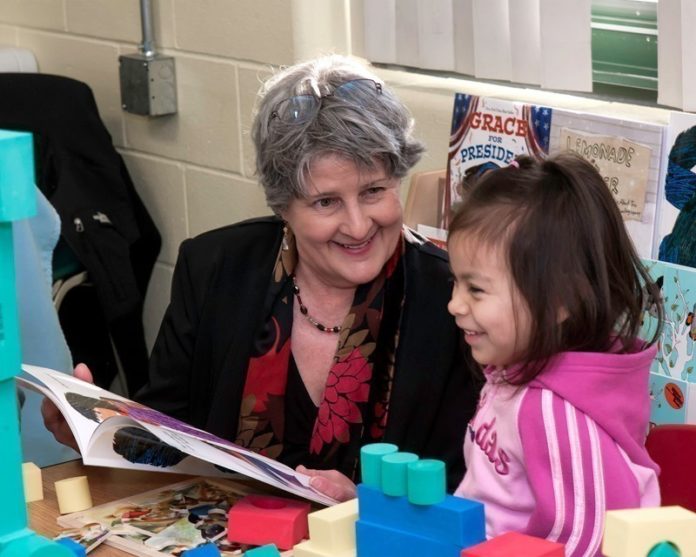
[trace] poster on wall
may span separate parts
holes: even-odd
[[[560,145],[562,149],[574,152],[591,162],[604,179],[618,206],[624,220],[642,221],[644,210],[651,152],[650,147],[636,143],[622,137],[584,133],[567,128],[561,128]]]
[[[676,423],[696,423],[696,269],[654,260],[643,260],[652,278],[661,287],[661,295],[664,308],[664,324],[657,343],[658,352],[652,364],[650,377],[651,423],[655,424]],[[657,313],[654,308],[654,304],[648,304],[641,334],[642,338],[651,339],[657,326]]]
[[[517,156],[525,154],[540,157],[566,150],[574,151],[594,165],[604,178],[620,209],[627,229],[639,255],[645,258],[658,258],[654,246],[656,207],[658,196],[664,126],[654,123],[614,118],[608,116],[476,96],[460,93],[455,96],[448,155],[446,188],[440,219],[443,229],[448,225],[453,208],[461,199],[461,194],[466,185],[486,171],[507,165]]]
[[[672,112],[665,140],[665,159],[662,165],[662,179],[663,189],[658,201],[657,230],[654,250],[658,259],[696,268],[696,115],[692,114]]]
[[[604,179],[618,204],[627,230],[639,255],[644,258],[656,258],[653,248],[655,229],[656,209],[659,187],[664,125],[634,120],[621,119],[603,115],[554,108],[548,152],[552,154],[565,150],[574,151],[594,165]]]
[[[552,112],[551,108],[459,93],[455,95],[452,124],[449,146],[447,172],[447,181],[441,220],[444,229],[448,225],[452,209],[461,199],[462,188],[466,187],[467,182],[485,170],[507,166],[517,156],[526,154],[542,156],[548,152]]]

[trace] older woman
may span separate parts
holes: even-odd
[[[350,497],[358,469],[359,447],[368,442],[394,442],[404,450],[448,461],[452,485],[462,477],[461,440],[477,400],[468,357],[463,351],[456,325],[445,309],[450,293],[447,255],[403,226],[399,183],[419,158],[424,147],[411,136],[412,121],[405,107],[378,78],[352,59],[332,56],[293,66],[272,77],[263,88],[252,132],[257,154],[257,171],[275,217],[254,219],[206,233],[182,244],[173,280],[171,300],[152,354],[148,386],[135,397],[142,403],[315,475],[314,486],[338,498]]]

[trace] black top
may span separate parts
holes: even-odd
[[[309,468],[315,468],[314,455],[310,454],[309,447],[314,425],[318,414],[318,408],[311,399],[297,367],[295,360],[291,355],[289,362],[287,383],[285,395],[285,412],[283,446],[283,451],[278,460],[294,469],[301,463]]]
[[[234,440],[237,432],[240,406],[252,344],[258,330],[264,323],[263,307],[282,237],[282,222],[275,217],[250,220],[212,231],[182,243],[174,274],[170,302],[152,353],[148,385],[138,393],[136,400],[221,437]],[[449,486],[454,488],[464,475],[462,447],[466,426],[475,409],[479,388],[474,383],[472,371],[475,367],[461,334],[446,308],[451,292],[447,254],[431,244],[418,245],[407,243],[404,259],[404,301],[389,417],[383,441],[394,443],[402,450],[416,453],[423,458],[439,458],[447,462]]]

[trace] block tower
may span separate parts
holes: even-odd
[[[12,132],[0,130],[0,444],[3,448],[3,457],[0,461],[0,475],[3,479],[4,488],[2,509],[0,513],[0,557],[72,557],[72,552],[67,548],[40,537],[28,529],[26,505],[24,498],[16,387],[14,378],[21,368],[19,329],[16,301],[12,222],[35,215],[35,192],[32,136],[27,133]]]
[[[419,459],[416,454],[400,452],[395,445],[381,443],[364,446],[361,450],[362,483],[357,487],[359,516],[356,526],[357,553],[359,557],[420,557],[424,555],[436,555],[440,557],[459,557],[463,549],[485,541],[485,522],[483,505],[478,502],[446,494],[445,467],[443,461]]]

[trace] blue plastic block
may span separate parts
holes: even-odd
[[[182,553],[182,557],[220,557],[220,552],[217,546],[213,543],[207,543],[188,550],[187,550]]]
[[[357,556],[363,557],[460,557],[463,547],[435,538],[430,538],[417,535],[405,528],[393,528],[359,520],[356,523],[356,538]]]
[[[360,520],[374,524],[379,524],[390,528],[401,529],[419,536],[434,538],[462,548],[477,544],[485,541],[485,525],[484,506],[479,502],[447,495],[441,503],[429,506],[414,505],[405,497],[394,497],[383,494],[380,490],[360,483],[357,487]]]
[[[71,538],[66,537],[55,540],[57,544],[61,545],[69,549],[75,557],[86,557],[86,549],[81,545]]]
[[[273,544],[268,544],[247,551],[243,554],[248,557],[280,557],[280,553],[277,547]]]

